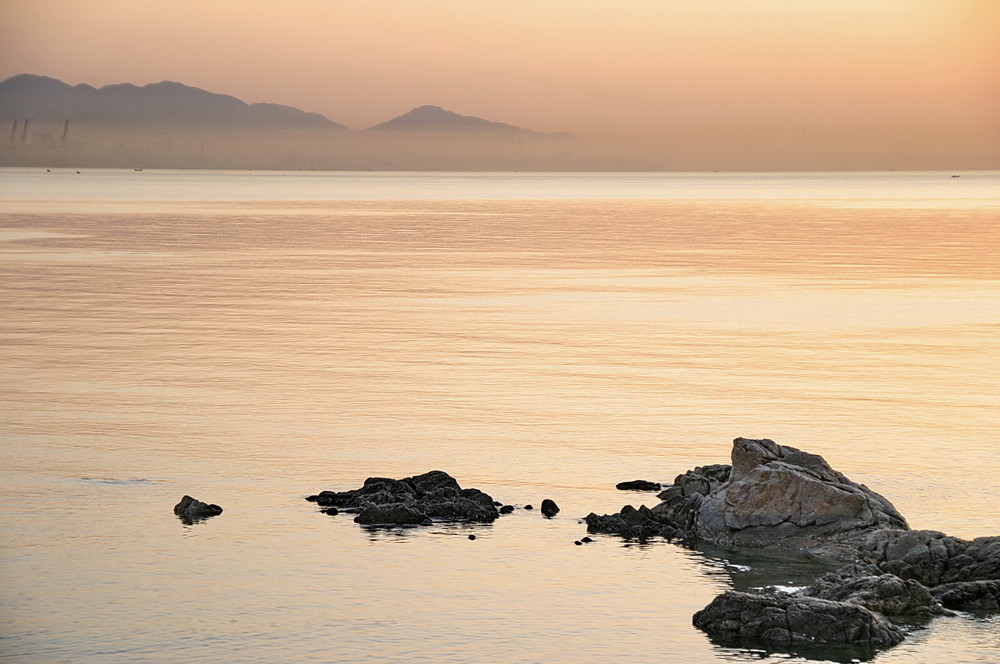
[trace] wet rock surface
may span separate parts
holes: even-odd
[[[628,539],[643,541],[653,537],[673,538],[678,532],[669,515],[662,515],[655,513],[644,505],[638,509],[626,504],[617,514],[600,516],[591,512],[585,519],[589,533],[607,533],[619,535]]]
[[[692,624],[708,633],[768,645],[787,646],[804,643],[839,644],[861,645],[872,648],[886,648],[900,643],[904,637],[903,632],[883,616],[858,605],[800,596],[761,593],[757,594],[729,591],[717,597],[704,609],[694,614]]]
[[[543,515],[548,518],[552,518],[560,512],[560,509],[554,501],[550,499],[544,499],[541,504],[540,510]]]
[[[876,568],[863,565],[852,565],[819,577],[814,583],[795,594],[802,597],[810,597],[858,605],[886,616],[924,619],[945,613],[942,606],[925,586],[913,580],[904,580],[892,574],[882,573]]]
[[[949,536],[937,531],[922,530],[918,531],[887,530],[869,534],[861,544],[861,555],[881,569],[906,579],[914,579],[929,587],[955,582],[1000,579],[1000,537],[982,537],[971,541]]]
[[[631,481],[627,481],[616,484],[616,489],[621,490],[644,491],[658,491],[662,488],[660,483],[644,480],[635,480]]]
[[[378,477],[368,478],[360,488],[343,492],[323,491],[306,499],[324,508],[335,507],[342,512],[356,513],[355,522],[365,525],[418,525],[441,521],[460,521],[486,523],[496,520],[500,515],[491,496],[475,488],[462,489],[456,480],[445,472],[436,470],[400,480]]]
[[[691,543],[702,542],[736,547],[816,549],[817,553],[840,552],[846,556],[857,547],[849,541],[869,532],[886,529],[908,529],[906,521],[887,499],[833,469],[822,457],[764,439],[736,438],[733,444],[730,464],[701,466],[677,476],[673,484],[658,495],[662,502],[651,509],[652,517],[669,536]],[[587,520],[594,532],[616,532],[627,537],[638,537],[634,521],[593,516]],[[647,536],[655,530],[651,523],[640,529]],[[624,516],[624,512],[606,517]]]
[[[931,591],[936,600],[947,609],[972,612],[1000,612],[1000,580],[981,580],[979,581],[967,581],[944,584],[934,587]]]
[[[889,620],[916,623],[953,611],[1000,611],[1000,537],[983,537],[968,542],[936,531],[911,531],[905,519],[886,498],[833,469],[822,457],[768,440],[738,438],[734,440],[730,464],[703,465],[681,474],[657,496],[661,502],[653,507],[625,505],[618,513],[586,516],[588,532],[612,534],[641,542],[657,536],[693,547],[721,547],[729,549],[804,553],[824,559],[848,561],[852,564],[817,578],[810,586],[791,594],[773,592],[725,593],[695,615],[695,625],[719,639],[737,639],[741,643],[788,645],[808,642],[884,648],[902,641],[903,632]]]
[[[209,504],[198,500],[186,494],[173,509],[174,513],[185,523],[192,524],[223,513],[223,508],[215,504]]]

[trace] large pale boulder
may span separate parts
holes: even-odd
[[[759,547],[781,545],[809,548],[864,531],[889,528],[907,529],[906,521],[887,499],[832,469],[822,457],[790,447],[777,445],[773,440],[736,438],[732,450],[732,470],[728,481],[706,495],[698,506],[694,520],[697,539],[728,545]]]
[[[908,529],[906,521],[887,499],[833,469],[822,457],[764,439],[736,438],[733,444],[730,464],[699,467],[677,476],[673,485],[659,495],[663,502],[649,510],[640,528],[636,528],[635,517],[625,519],[626,514],[600,516],[593,514],[587,517],[588,528],[593,532],[613,532],[627,536],[650,536],[660,533],[692,544],[705,543],[754,548],[785,547],[849,557],[857,550],[857,541],[867,533],[883,529]]]

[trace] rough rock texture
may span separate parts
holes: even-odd
[[[942,607],[927,588],[914,580],[904,580],[892,574],[882,573],[876,568],[863,565],[853,565],[821,576],[811,585],[800,591],[795,595],[848,603],[858,605],[887,616],[919,618],[926,618],[944,613]]]
[[[678,532],[669,516],[662,516],[655,513],[644,505],[637,509],[629,505],[625,505],[618,514],[600,516],[591,512],[585,519],[590,533],[609,533],[619,535],[628,539],[646,540],[657,536],[672,539]]]
[[[374,477],[366,480],[361,488],[342,492],[326,491],[306,498],[322,507],[338,507],[341,511],[359,513],[354,521],[367,525],[410,525],[430,523],[434,520],[449,521],[492,522],[500,516],[492,497],[475,488],[462,489],[454,478],[442,471],[431,471],[424,474],[400,480]]]
[[[220,506],[213,504],[208,504],[195,499],[186,494],[174,508],[174,513],[180,518],[187,523],[192,523],[206,519],[220,514],[224,511]]]
[[[704,609],[694,614],[693,621],[695,626],[714,636],[738,638],[753,642],[783,646],[806,643],[839,644],[852,644],[875,648],[886,648],[903,641],[903,632],[882,616],[858,605],[821,599],[780,594],[754,594],[730,591],[717,597]]]
[[[648,491],[659,491],[661,487],[660,483],[644,480],[635,480],[631,481],[620,482],[616,485],[616,489],[621,490]]]
[[[822,457],[764,439],[736,438],[733,443],[731,464],[699,467],[678,476],[673,485],[658,495],[663,502],[650,510],[662,530],[672,531],[674,536],[689,542],[702,542],[741,547],[786,547],[840,553],[846,556],[856,550],[856,544],[840,546],[843,541],[880,529],[908,529],[905,520],[885,498],[832,469]],[[598,532],[612,532],[620,522],[612,518],[621,514],[602,518],[592,514],[587,520],[589,529]],[[624,520],[627,526],[621,534],[634,537],[635,523]],[[646,524],[642,531],[653,532],[653,525]]]
[[[937,531],[918,531],[884,530],[868,534],[861,543],[861,555],[880,569],[906,579],[913,579],[929,587],[961,581],[995,580],[1000,578],[1000,537],[984,537],[969,541],[949,536]]]
[[[795,552],[849,560],[856,563],[818,578],[813,584],[795,594],[727,592],[694,616],[695,625],[717,638],[775,645],[835,643],[875,649],[891,646],[902,640],[902,632],[884,617],[918,622],[953,610],[1000,611],[1000,537],[982,537],[970,542],[934,531],[913,531],[888,500],[831,468],[822,457],[764,439],[734,439],[730,465],[701,466],[680,475],[657,496],[662,502],[652,508],[624,506],[618,514],[586,516],[588,530],[642,540],[659,536],[690,545],[756,549],[768,554]]]
[[[721,544],[758,547],[780,544],[809,548],[829,540],[861,531],[888,528],[908,528],[905,520],[886,499],[831,468],[822,457],[777,444],[768,439],[756,440],[736,438],[732,450],[732,470],[729,481],[708,494],[698,505],[695,523],[697,538]]]
[[[979,581],[966,581],[944,584],[934,587],[931,591],[936,600],[940,602],[945,608],[963,611],[971,611],[994,612],[1000,611],[1000,580],[981,580]]]

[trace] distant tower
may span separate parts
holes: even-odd
[[[16,118],[13,122],[13,124],[10,136],[10,144],[14,146],[15,139],[16,137],[18,122]]]
[[[29,120],[25,118],[22,133],[22,145],[26,144],[28,132]]]
[[[64,128],[61,140],[61,145],[64,146],[66,145],[67,137],[68,133],[69,121],[67,118],[64,123]]]

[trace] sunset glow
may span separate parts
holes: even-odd
[[[1000,86],[994,70],[1000,59],[1000,4],[986,0],[912,0],[813,2],[795,0],[608,2],[589,0],[482,2],[451,0],[359,2],[318,0],[193,2],[14,0],[0,6],[0,79],[23,71],[96,86],[125,82],[138,84],[174,80],[249,101],[275,102],[317,112],[354,129],[363,129],[421,104],[436,104],[462,113],[552,132],[700,155],[760,150],[780,161],[812,153],[821,167],[825,153],[854,149],[868,155],[897,157],[904,168],[911,159],[996,167],[1000,149]]]

